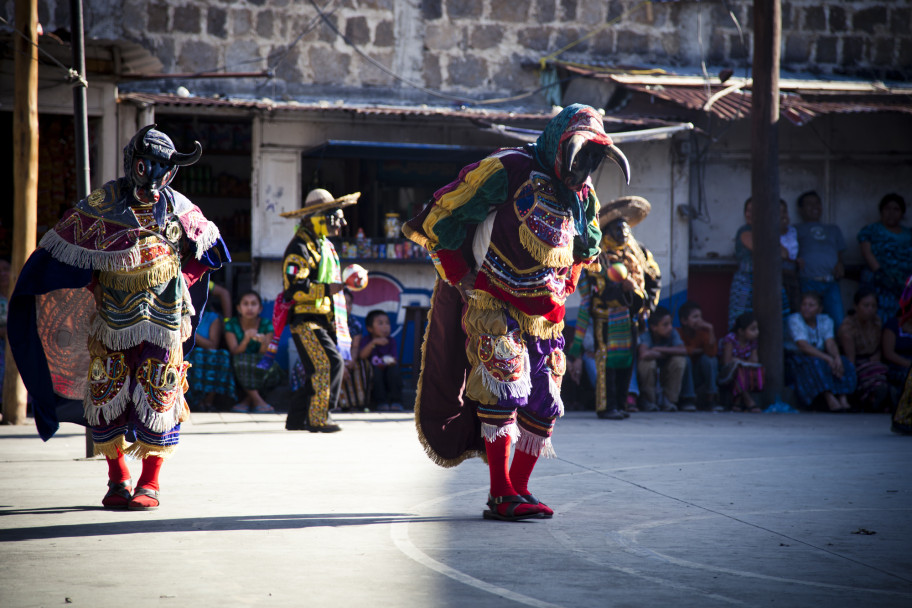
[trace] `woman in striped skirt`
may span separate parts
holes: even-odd
[[[789,341],[785,344],[789,355],[790,369],[794,375],[796,393],[804,406],[810,406],[817,398],[822,396],[828,409],[833,412],[850,410],[847,395],[855,392],[857,380],[855,366],[844,356],[840,355],[835,339],[832,318],[822,313],[822,300],[819,294],[811,292],[802,294],[800,312],[791,314],[788,318]]]

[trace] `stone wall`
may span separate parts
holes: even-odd
[[[608,26],[559,55],[561,59],[590,63],[694,70],[704,59],[711,68],[747,66],[751,53],[752,1],[728,0],[744,32],[743,39],[723,3],[686,1],[648,4],[633,0],[318,0],[338,33],[321,20],[308,0],[85,0],[87,33],[89,38],[122,38],[140,43],[157,56],[168,72],[251,71],[274,67],[276,80],[211,81],[195,85],[231,93],[244,92],[261,96],[359,96],[376,100],[396,98],[434,99],[390,75],[390,71],[413,83],[450,95],[437,101],[456,102],[460,99],[511,95],[538,87],[537,62],[610,22]],[[787,0],[783,4],[783,70],[873,78],[912,80],[912,9],[906,0]],[[47,32],[69,28],[68,0],[44,0],[39,3],[40,19]],[[389,70],[385,72],[358,55],[352,44]],[[12,20],[13,1],[5,0],[0,11]],[[539,94],[526,99],[533,104],[544,101]]]

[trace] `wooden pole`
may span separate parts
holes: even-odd
[[[784,367],[782,303],[781,299],[782,279],[780,248],[780,204],[778,158],[779,78],[781,26],[781,11],[780,0],[754,0],[754,50],[751,129],[752,127],[752,189],[753,277],[753,305],[760,329],[759,357],[765,367],[764,402],[771,403],[778,401],[784,389]]]
[[[38,155],[38,103],[37,0],[15,0],[15,27],[25,36],[14,36],[14,113],[13,117],[14,193],[13,235],[10,280],[10,285],[12,289],[25,262],[36,246]],[[27,417],[26,402],[27,394],[7,343],[5,355],[6,367],[3,388],[3,401],[2,408],[4,424],[25,424]]]

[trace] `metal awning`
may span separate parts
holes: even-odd
[[[694,130],[694,125],[688,122],[667,126],[632,131],[614,132],[608,132],[609,136],[615,144],[664,140],[672,137],[677,133]],[[501,124],[488,124],[486,129],[522,142],[531,143],[537,139],[541,132],[527,129],[520,129]]]
[[[323,143],[303,152],[304,157],[373,160],[388,160],[463,163],[473,162],[490,154],[493,149],[486,147],[398,142],[383,142],[340,140],[328,140]]]

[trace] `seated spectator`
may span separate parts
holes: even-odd
[[[249,291],[242,295],[237,306],[238,316],[230,318],[225,327],[225,339],[232,357],[232,363],[238,383],[245,394],[245,398],[234,406],[231,411],[240,412],[270,413],[276,410],[262,398],[261,392],[277,386],[282,382],[283,374],[281,367],[273,360],[269,368],[262,369],[257,366],[266,352],[273,335],[273,328],[271,320],[260,317],[262,310],[262,300],[256,291]]]
[[[835,340],[833,322],[827,315],[822,314],[822,300],[819,294],[811,292],[802,295],[799,312],[791,314],[788,318],[788,335],[786,343],[786,350],[789,357],[789,368],[793,376],[796,393],[804,406],[809,407],[819,397],[823,396],[828,410],[834,412],[847,411],[851,407],[846,397],[856,390],[856,372],[853,364],[840,354]]]
[[[899,299],[897,315],[892,317],[885,323],[882,338],[882,351],[883,359],[888,367],[888,379],[893,386],[901,388],[912,365],[912,277],[910,277]]]
[[[221,348],[223,332],[223,321],[220,311],[212,310],[207,306],[200,318],[195,337],[195,346],[185,359],[191,365],[187,373],[190,388],[185,396],[192,409],[205,412],[216,411],[214,400],[218,393],[233,400],[237,394],[230,353],[226,349]],[[210,285],[210,290],[218,297],[218,289],[227,292],[223,287]]]
[[[847,248],[841,229],[834,224],[824,224],[820,222],[823,210],[820,196],[814,191],[808,191],[798,196],[797,203],[803,222],[796,226],[799,248],[800,288],[802,292],[816,292],[821,294],[823,301],[823,312],[833,319],[835,326],[839,327],[844,317],[844,311],[839,281],[844,275],[844,266],[842,260],[842,252]]]
[[[757,405],[751,394],[762,391],[764,371],[759,359],[758,343],[759,326],[752,312],[746,312],[737,318],[731,331],[721,341],[722,347],[721,360],[722,368],[719,381],[721,386],[729,386],[733,404],[732,410],[738,412],[745,411],[758,414],[763,410]]]
[[[862,286],[854,295],[854,307],[844,319],[837,332],[839,344],[846,358],[855,365],[857,380],[856,398],[860,406],[864,409],[876,411],[889,401],[890,393],[887,378],[888,369],[881,359],[881,344],[882,334],[881,321],[877,311],[877,294],[871,287]]]
[[[671,311],[659,305],[648,319],[648,329],[641,337],[638,352],[637,374],[643,411],[654,411],[659,408],[663,411],[678,411],[677,405],[687,364],[687,351],[679,334],[673,329]],[[660,404],[656,394],[657,381],[661,384],[663,394]]]
[[[403,386],[397,358],[398,351],[395,339],[390,336],[391,330],[390,320],[386,313],[381,310],[372,310],[367,315],[365,323],[368,334],[362,341],[365,345],[360,348],[360,358],[370,361],[373,368],[372,397],[378,411],[403,411],[402,400],[402,390]]]
[[[718,348],[713,326],[703,319],[701,306],[693,301],[686,301],[680,308],[678,312],[681,326],[678,331],[691,362],[691,376],[693,387],[693,391],[707,410],[719,411],[717,378],[718,372],[718,363],[717,358]]]
[[[344,362],[342,388],[339,405],[342,411],[361,411],[369,408],[373,368],[369,361],[360,358],[359,354],[361,349],[362,335],[364,331],[364,325],[352,315],[352,292],[345,288],[344,292],[348,313],[347,317],[349,332],[352,341],[350,351],[352,356]]]

